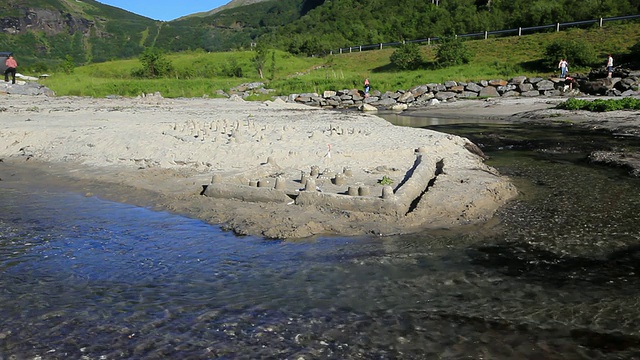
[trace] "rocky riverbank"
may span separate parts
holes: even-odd
[[[369,95],[358,89],[325,90],[321,93],[310,93],[292,94],[281,98],[286,101],[317,107],[334,109],[357,108],[364,111],[390,110],[401,111],[413,107],[422,107],[436,105],[440,103],[466,99],[491,98],[547,98],[575,96],[640,96],[640,72],[619,68],[614,73],[614,77],[607,78],[606,73],[596,70],[587,75],[575,74],[569,78],[549,77],[551,78],[517,76],[507,80],[501,79],[484,80],[475,82],[449,81],[442,83],[429,83],[415,86],[407,90],[389,91],[382,92],[374,89]],[[221,96],[237,95],[243,97],[247,97],[253,94],[267,94],[271,91],[265,88],[263,83],[242,84],[228,93],[220,92]]]

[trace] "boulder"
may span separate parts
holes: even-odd
[[[528,83],[522,83],[517,86],[517,90],[522,93],[531,91],[535,88],[534,87],[532,84]]]
[[[403,94],[397,99],[398,102],[403,103],[409,103],[414,101],[415,99],[412,93],[411,92],[407,92]]]
[[[378,110],[377,108],[369,104],[366,104],[366,103],[359,106],[359,110],[365,112],[377,112]]]
[[[435,98],[441,101],[450,99],[455,98],[456,94],[457,93],[451,92],[442,91],[435,94]]]
[[[540,91],[544,91],[551,90],[555,89],[555,83],[549,80],[543,80],[536,83],[535,84],[535,88]]]
[[[475,83],[468,83],[466,87],[466,90],[478,93],[482,90],[483,87]]]
[[[489,85],[497,87],[501,86],[505,86],[508,84],[507,81],[500,79],[489,80]]]
[[[527,79],[527,77],[525,76],[517,76],[509,80],[508,84],[518,85],[523,84]]]
[[[500,96],[495,86],[486,86],[480,91],[479,96],[482,97],[498,97]]]
[[[402,103],[398,104],[392,105],[390,109],[394,111],[403,111],[407,109],[408,107],[409,106],[405,103]]]

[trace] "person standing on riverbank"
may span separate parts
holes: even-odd
[[[12,84],[15,84],[16,80],[16,74],[17,62],[14,58],[13,55],[9,55],[5,62],[6,68],[5,72],[4,73],[5,78],[5,82],[9,82],[9,74],[13,75],[12,76]]]
[[[608,55],[607,66],[607,73],[608,73],[607,77],[610,78],[612,77],[613,69],[613,59],[611,54]]]
[[[364,82],[364,93],[366,98],[370,97],[369,96],[370,87],[370,83],[368,78],[366,78]]]
[[[561,78],[565,78],[567,74],[568,70],[568,62],[563,58],[562,58],[557,67],[561,69]]]

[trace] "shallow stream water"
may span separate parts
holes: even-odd
[[[395,124],[430,128],[469,137],[491,157],[488,163],[513,179],[522,195],[500,211],[498,224],[383,238],[366,237],[354,238],[330,237],[291,241],[275,241],[252,237],[238,237],[195,219],[85,196],[55,188],[32,187],[5,179],[0,184],[0,359],[569,359],[640,359],[640,213],[640,182],[621,170],[589,165],[584,159],[591,149],[639,146],[636,139],[616,139],[571,128],[544,128],[526,125],[398,117],[390,114],[384,117]]]

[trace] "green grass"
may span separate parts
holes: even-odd
[[[136,96],[145,93],[161,92],[165,97],[190,97],[213,96],[217,90],[227,91],[233,87],[246,82],[263,81],[279,95],[344,89],[361,88],[365,77],[371,80],[372,90],[394,91],[428,83],[442,83],[447,80],[470,81],[497,79],[507,79],[518,75],[547,77],[557,73],[557,69],[544,67],[544,53],[547,45],[555,41],[576,38],[588,41],[602,60],[603,66],[608,52],[619,58],[629,54],[629,48],[640,40],[640,23],[628,23],[588,29],[572,29],[564,31],[467,41],[466,45],[474,56],[469,64],[439,69],[435,64],[435,46],[424,45],[420,47],[425,63],[421,70],[399,71],[391,67],[389,59],[394,50],[390,48],[322,57],[299,57],[280,51],[276,51],[275,74],[271,70],[271,53],[267,58],[264,73],[268,79],[260,79],[252,64],[253,52],[247,51],[212,53],[201,51],[186,52],[167,55],[177,70],[172,77],[151,80],[131,78],[132,71],[141,66],[137,59],[121,60],[78,67],[72,74],[54,73],[42,83],[61,95],[68,95],[102,97],[108,95]],[[221,76],[225,68],[234,65],[242,68],[243,77]],[[571,72],[588,72],[589,68],[570,67]]]

